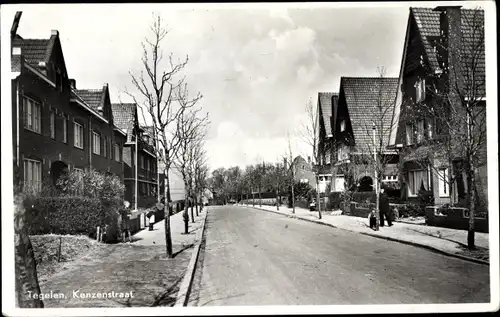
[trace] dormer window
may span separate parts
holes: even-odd
[[[420,79],[422,80],[418,80],[415,85],[416,93],[416,102],[419,103],[424,101],[426,96],[425,83],[425,79]]]
[[[345,129],[346,125],[345,120],[342,120],[340,123],[340,130],[341,132],[345,131]]]

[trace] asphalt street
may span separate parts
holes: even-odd
[[[414,304],[447,303],[484,303],[490,301],[489,267],[438,254],[424,249],[316,224],[250,208],[234,206],[210,207],[206,225],[205,244],[198,264],[189,306],[264,305],[328,305],[351,304]]]

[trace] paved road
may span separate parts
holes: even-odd
[[[302,305],[375,304],[396,304],[489,302],[489,267],[434,253],[427,250],[290,218],[276,214],[244,207],[225,206],[221,207],[211,207],[207,221],[205,249],[201,256],[194,283],[189,305],[197,306],[248,305]]]

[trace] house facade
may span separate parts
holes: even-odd
[[[157,177],[158,169],[155,147],[153,143],[153,139],[139,124],[137,106],[135,103],[112,103],[112,112],[115,119],[116,125],[126,136],[126,140],[123,150],[123,164],[125,191],[125,199],[135,206],[137,196],[137,208],[147,208],[153,206],[157,201],[158,181]]]
[[[312,163],[309,157],[308,161],[301,156],[297,156],[293,161],[294,175],[294,181],[298,183],[307,183],[315,189],[316,183],[316,178],[312,167]]]
[[[334,151],[333,145],[334,136],[334,132],[332,129],[332,123],[334,122],[337,111],[338,99],[338,93],[328,92],[320,92],[318,95],[317,122],[317,155],[315,169],[317,171],[318,177],[319,189],[320,193],[324,193],[332,181],[332,159]],[[330,187],[331,191],[335,191],[335,180]]]
[[[111,114],[109,110],[109,102],[102,103],[102,112],[97,111],[78,95],[74,87],[74,82],[68,76],[58,31],[54,29],[48,39],[25,39],[16,33],[21,14],[17,13],[11,32],[11,59],[12,100],[13,158],[15,185],[24,189],[40,190],[44,182],[55,184],[60,175],[72,169],[94,168],[103,172],[111,172],[123,179],[122,162],[103,155],[104,138],[121,150],[124,142],[124,135],[115,131]],[[99,140],[92,132],[99,131]]]
[[[334,149],[333,164],[335,191],[341,191],[347,188],[352,190],[371,191],[374,183],[375,171],[373,159],[375,152],[382,167],[376,170],[384,173],[381,177],[383,187],[397,187],[398,175],[398,156],[396,151],[387,149],[391,128],[392,116],[397,86],[397,78],[375,77],[342,77],[340,85],[337,111],[332,125]]]
[[[410,8],[399,79],[397,100],[394,115],[395,129],[391,132],[390,145],[400,151],[403,190],[409,200],[417,200],[420,195],[428,195],[430,201],[436,205],[465,203],[468,193],[467,176],[463,167],[464,161],[463,140],[456,131],[468,131],[465,118],[469,119],[461,106],[464,101],[474,103],[473,112],[485,112],[486,103],[485,84],[484,35],[484,14],[482,10],[469,10],[455,7],[420,8]],[[472,138],[479,138],[478,133],[484,133],[484,142],[477,142],[478,154],[475,159],[477,166],[476,172],[478,201],[487,206],[486,126],[486,118],[476,117],[476,127],[472,133]],[[454,114],[450,117],[451,109]]]

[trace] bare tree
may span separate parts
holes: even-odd
[[[379,230],[380,218],[380,209],[379,211],[381,186],[383,178],[389,164],[394,162],[394,156],[396,152],[387,148],[390,134],[393,129],[393,122],[392,117],[394,104],[395,100],[396,86],[392,84],[392,80],[385,76],[386,71],[384,67],[378,68],[379,79],[375,80],[375,84],[370,92],[370,98],[374,104],[368,110],[370,119],[365,121],[362,128],[365,135],[372,142],[366,142],[366,146],[362,147],[356,145],[355,152],[361,153],[354,159],[356,163],[360,165],[365,164],[371,166],[374,173],[374,188],[376,196],[375,208],[376,212],[376,230]]]
[[[427,70],[425,74],[425,93],[422,97],[426,100],[418,108],[407,114],[407,138],[428,144],[425,156],[431,159],[416,161],[423,166],[428,166],[451,191],[450,199],[452,204],[460,204],[463,200],[469,212],[469,223],[467,243],[469,249],[475,249],[475,216],[481,208],[487,211],[487,194],[477,192],[481,181],[478,177],[480,169],[487,165],[486,144],[486,99],[485,54],[484,11],[478,8],[471,10],[462,10],[462,27],[449,36],[460,36],[459,42],[453,41],[456,46],[450,47],[451,39],[442,39],[436,43],[437,59],[440,65],[440,71]],[[467,190],[460,188],[465,177]],[[447,172],[446,164],[452,172]],[[454,34],[459,32],[464,34]]]
[[[291,189],[291,197],[292,213],[295,213],[295,195],[294,191],[295,179],[295,170],[294,161],[293,163],[294,158],[292,149],[291,144],[290,134],[288,132],[287,137],[287,148],[286,153],[283,157],[284,163],[284,165],[287,170],[288,177],[288,182]]]
[[[168,55],[168,60],[164,60],[162,45],[169,31],[165,27],[160,16],[155,16],[150,29],[152,36],[144,38],[146,43],[142,42],[143,54],[141,60],[143,68],[138,76],[129,71],[134,88],[137,92],[137,96],[127,90],[126,93],[131,96],[141,111],[146,122],[153,122],[153,136],[156,147],[155,151],[164,168],[163,172],[165,185],[165,204],[164,208],[165,218],[165,228],[166,250],[167,257],[171,258],[173,254],[170,227],[170,208],[171,200],[169,176],[173,160],[178,150],[181,139],[176,128],[177,121],[183,113],[197,103],[202,96],[198,93],[193,99],[180,101],[176,97],[176,92],[183,89],[184,78],[176,79],[188,62],[188,56],[183,60],[175,61],[172,54]]]

